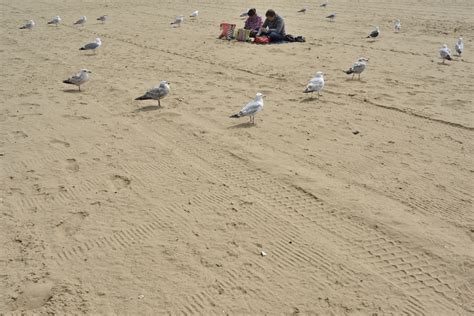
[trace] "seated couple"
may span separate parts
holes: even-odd
[[[250,30],[251,34],[250,35],[251,37],[262,36],[267,36],[270,38],[270,42],[280,42],[285,40],[285,26],[283,18],[276,14],[274,10],[270,9],[265,13],[266,19],[262,24],[262,18],[258,16],[255,9],[250,9],[248,12],[248,18],[245,23],[245,27],[243,28]]]

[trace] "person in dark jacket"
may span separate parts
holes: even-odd
[[[280,42],[285,40],[285,34],[286,36],[284,19],[275,13],[275,10],[270,9],[265,13],[266,19],[263,24],[260,32],[262,35],[266,35],[270,37],[270,42]]]

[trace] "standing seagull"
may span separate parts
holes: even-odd
[[[84,26],[87,20],[87,17],[85,16],[81,16],[80,19],[75,22],[74,25],[79,25]]]
[[[141,96],[136,98],[135,100],[157,100],[158,102],[158,107],[162,107],[161,106],[160,100],[164,98],[168,95],[170,91],[169,82],[165,81],[161,81],[159,86],[156,86],[151,89]]]
[[[439,52],[441,57],[443,61],[442,63],[444,64],[445,62],[445,60],[452,60],[451,54],[451,50],[448,48],[447,44],[444,44],[442,48],[441,48]]]
[[[198,17],[199,13],[199,11],[197,10],[193,12],[192,12],[190,16],[191,17],[193,18]]]
[[[35,27],[35,22],[33,20],[29,20],[24,24],[26,25],[21,26],[20,29],[31,29]]]
[[[376,26],[374,30],[366,37],[369,38],[376,38],[380,35],[380,31],[378,26]]]
[[[458,56],[462,56],[461,55],[464,49],[463,38],[461,37],[459,37],[457,43],[455,45],[455,49],[458,54]]]
[[[101,16],[95,20],[102,21],[100,22],[105,23],[108,18],[108,17],[107,15],[103,15]]]
[[[257,93],[255,99],[251,101],[245,106],[241,109],[241,111],[235,114],[230,116],[230,118],[239,118],[245,116],[249,116],[250,121],[248,122],[254,124],[255,124],[255,115],[263,109],[264,104],[263,99],[264,95],[260,93]]]
[[[306,89],[302,92],[307,93],[311,93],[311,98],[313,97],[313,93],[316,92],[318,93],[318,97],[320,95],[320,91],[322,91],[325,81],[324,83],[323,73],[319,71],[318,71],[315,76],[311,79],[307,85]]]
[[[360,74],[365,70],[368,60],[368,59],[361,57],[355,62],[349,70],[345,71],[343,71],[347,74],[352,74],[352,79],[354,79],[354,75],[357,74],[358,74],[358,78],[360,81]]]
[[[89,79],[89,73],[91,73],[92,72],[86,69],[81,69],[80,72],[67,79],[63,81],[63,83],[76,85],[79,89],[80,92],[81,90],[81,85],[88,81]]]
[[[46,24],[54,24],[55,26],[59,26],[58,25],[61,21],[61,20],[60,16],[55,16]]]
[[[336,13],[333,13],[325,17],[328,19],[332,22],[333,22],[335,21]]]
[[[93,50],[94,52],[95,53],[97,49],[101,47],[102,43],[100,38],[96,38],[94,42],[89,43],[80,48],[80,50]]]
[[[398,18],[396,21],[395,19],[394,26],[395,32],[400,32],[401,28],[401,22]]]
[[[184,20],[184,16],[182,15],[178,16],[177,16],[174,22],[170,23],[172,25],[177,25],[179,27]]]

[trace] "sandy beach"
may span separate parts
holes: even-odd
[[[139,1],[1,0],[0,56],[2,104],[0,110],[0,315],[62,314],[177,315],[251,314],[256,315],[472,315],[474,311],[474,163],[474,56],[474,9],[472,0],[424,1],[354,0],[330,0],[326,9],[314,1],[229,1],[217,0]],[[220,22],[243,24],[240,13],[253,6],[262,17],[269,7],[285,18],[287,33],[304,36],[307,42],[276,45],[259,45],[218,39]],[[231,119],[258,91],[266,95],[264,108],[251,126],[246,118]],[[171,92],[158,109],[155,101],[133,100],[162,80],[169,80]],[[302,93],[308,81],[318,71],[324,72],[326,84],[318,100]],[[445,43],[453,50],[458,36],[464,37],[465,53],[442,65],[438,50]],[[61,82],[84,67],[91,71],[91,80],[79,89]],[[344,73],[359,56],[370,60],[359,82]],[[103,44],[96,53],[81,52],[78,48],[100,36]],[[366,37],[376,24],[380,27],[381,37],[373,41]],[[29,18],[37,23],[31,31],[18,29]],[[180,28],[169,25],[180,13],[186,17]],[[63,18],[60,26],[46,25],[55,14]],[[72,26],[82,14],[89,18],[85,26]],[[402,32],[394,33],[393,20],[401,19]],[[105,13],[110,19],[104,23],[95,19]],[[336,11],[335,23],[324,17]],[[200,10],[197,19],[187,17],[195,10]],[[306,6],[306,14],[296,12]]]

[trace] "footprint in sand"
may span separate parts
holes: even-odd
[[[53,283],[48,281],[42,281],[34,283],[30,282],[26,283],[24,287],[21,291],[15,302],[16,310],[30,310],[38,308],[46,304],[52,297]]]
[[[56,226],[55,230],[57,235],[64,237],[64,236],[69,237],[74,235],[80,230],[82,223],[83,222],[85,218],[89,216],[89,213],[84,211],[79,211],[81,212],[74,213],[72,214],[68,217],[63,220],[60,221]]]
[[[77,159],[71,158],[66,160],[66,169],[70,171],[75,172],[79,171],[79,165],[76,160]]]
[[[49,142],[52,144],[58,144],[63,146],[67,148],[70,147],[70,143],[56,139],[53,139]]]
[[[120,175],[113,175],[112,178],[113,183],[116,189],[122,189],[127,187],[130,186],[131,182],[131,178],[130,180],[128,177]]]

